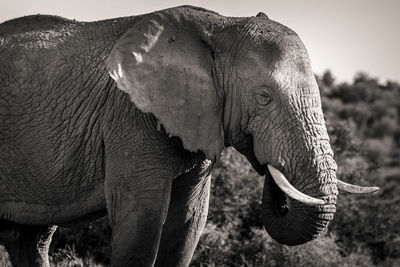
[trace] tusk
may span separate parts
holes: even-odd
[[[337,185],[338,189],[349,193],[359,194],[372,193],[377,191],[381,188],[377,187],[365,187],[349,184],[344,182],[337,179]]]
[[[299,191],[291,185],[283,174],[278,170],[270,165],[268,165],[268,168],[270,172],[272,177],[277,185],[285,194],[291,198],[303,203],[307,205],[312,205],[314,206],[319,205],[323,205],[325,204],[324,200],[318,199],[307,195]]]

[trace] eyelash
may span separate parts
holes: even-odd
[[[265,106],[269,104],[270,102],[271,104],[272,99],[270,95],[265,92],[261,92],[263,93],[259,93],[256,95],[256,99],[258,103],[259,104],[263,106]]]

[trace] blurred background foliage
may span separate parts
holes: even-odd
[[[378,185],[382,190],[371,195],[359,195],[339,194],[336,216],[324,234],[317,239],[302,246],[290,247],[281,245],[270,238],[261,224],[260,204],[264,179],[255,173],[245,158],[231,148],[225,150],[213,171],[212,185],[208,221],[192,261],[192,266],[400,266],[400,138],[400,85],[396,82],[381,83],[376,79],[364,73],[356,74],[352,83],[337,83],[330,71],[326,71],[322,76],[316,76],[319,85],[324,113],[338,167],[338,176],[344,181],[364,185]],[[59,228],[54,237],[51,247],[51,257],[54,266],[110,265],[110,245],[111,231],[105,218],[91,224],[71,229]]]

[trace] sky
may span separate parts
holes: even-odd
[[[147,13],[179,5],[191,5],[203,7],[217,12],[226,16],[254,16],[262,11],[267,14],[269,18],[285,25],[297,32],[308,50],[314,72],[320,75],[329,68],[338,82],[345,81],[351,81],[355,74],[360,71],[368,73],[382,82],[389,80],[400,82],[400,0],[337,0],[333,1],[321,0],[253,0],[238,1],[230,0],[199,0],[193,1],[161,0],[29,0],[0,0],[0,22],[25,15],[38,14],[50,14],[83,21],[91,21]]]

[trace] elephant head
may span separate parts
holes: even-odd
[[[112,78],[116,81],[118,88],[128,93],[132,101],[141,111],[153,113],[170,135],[179,137],[187,150],[204,152],[208,159],[216,159],[224,146],[232,146],[245,155],[258,173],[266,176],[262,202],[263,222],[268,233],[279,242],[290,245],[302,244],[316,237],[333,218],[337,193],[336,165],[330,145],[322,111],[319,90],[312,71],[307,51],[296,33],[261,13],[257,17],[243,18],[227,18],[206,10],[188,7],[181,7],[145,15],[117,42],[106,62],[106,66]]]

